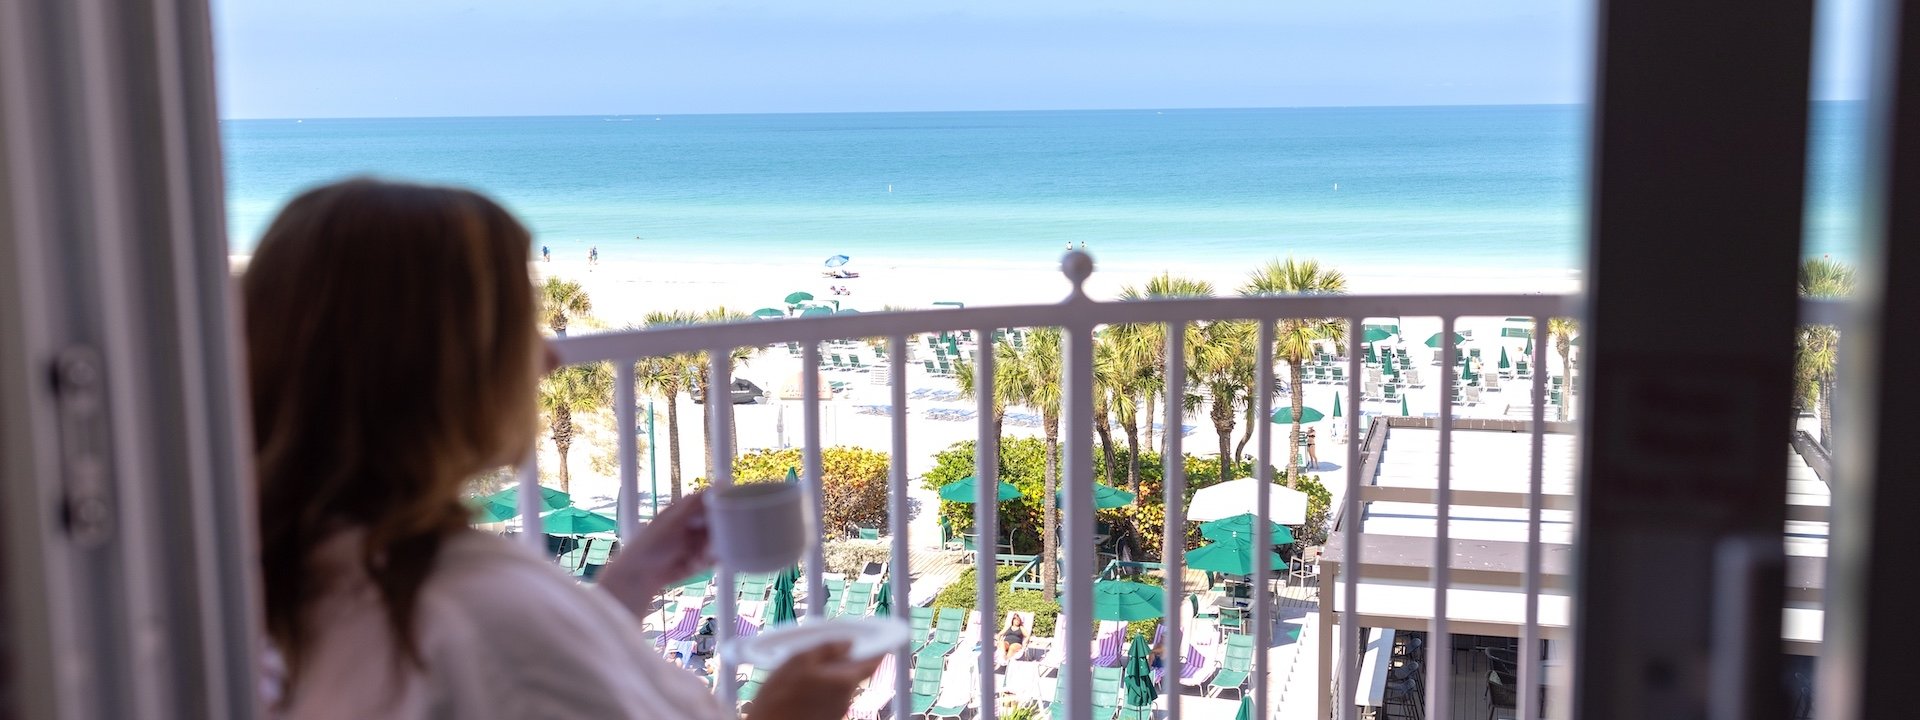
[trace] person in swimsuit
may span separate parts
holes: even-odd
[[[1314,428],[1307,428],[1305,437],[1307,446],[1307,453],[1311,468],[1318,469],[1318,465],[1316,441],[1316,434]]]
[[[998,644],[1001,657],[1010,659],[1017,657],[1024,651],[1028,633],[1022,615],[1016,613],[1009,615],[1007,627],[1003,630]]]

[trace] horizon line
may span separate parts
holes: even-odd
[[[1589,102],[1531,102],[1523,103],[1398,104],[1295,105],[1291,106],[1197,106],[1175,107],[1076,107],[985,109],[889,110],[829,110],[750,112],[601,113],[461,115],[457,114],[431,115],[333,115],[220,117],[220,121],[237,120],[362,120],[550,118],[597,117],[717,117],[740,116],[925,114],[1037,113],[1042,112],[1124,112],[1301,110],[1482,108],[1505,107],[1585,107]]]

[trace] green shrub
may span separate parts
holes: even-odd
[[[829,538],[844,533],[849,524],[865,527],[886,527],[887,519],[889,457],[886,453],[855,447],[823,447],[821,454],[825,502],[821,521],[823,530]],[[803,455],[799,448],[751,452],[734,460],[735,482],[769,482],[784,481],[790,469],[796,471],[803,467]]]
[[[1021,567],[999,567],[997,573],[996,611],[1004,618],[1006,613],[1014,611],[1032,612],[1034,616],[1033,634],[1044,637],[1054,637],[1061,605],[1045,599],[1041,591],[1012,589],[1011,582]],[[977,609],[977,573],[969,568],[936,595],[932,605],[937,610],[942,608]],[[1150,642],[1158,619],[1129,622],[1129,634],[1145,634]],[[1164,582],[1157,576],[1143,575],[1128,579],[1162,587]],[[997,626],[1001,618],[992,619]]]

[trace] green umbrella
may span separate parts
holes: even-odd
[[[1284,407],[1274,412],[1271,419],[1273,423],[1288,424],[1294,423],[1294,419],[1291,407]],[[1316,409],[1309,407],[1303,407],[1301,414],[1300,422],[1305,423],[1319,422],[1325,418],[1324,414]]]
[[[1203,537],[1218,541],[1227,541],[1235,538],[1250,539],[1254,538],[1257,518],[1252,512],[1238,515],[1201,524],[1199,529]],[[1292,544],[1296,540],[1289,528],[1276,522],[1269,521],[1271,545]]]
[[[1497,367],[1503,371],[1512,367],[1505,347],[1503,345],[1500,350],[1500,355]]]
[[[812,294],[802,291],[797,291],[786,295],[785,300],[786,304],[791,305],[797,305],[808,301],[815,300]]]
[[[1443,333],[1435,333],[1426,340],[1425,345],[1431,348],[1441,348]],[[1466,341],[1465,336],[1457,332],[1453,334],[1454,342],[1454,346],[1458,346]]]
[[[575,535],[614,531],[618,529],[618,522],[611,518],[575,507],[567,507],[547,514],[542,519],[543,530],[548,534],[559,535]]]
[[[782,572],[776,577],[773,587],[772,602],[768,617],[769,625],[789,624],[797,621],[794,592],[798,566]]]
[[[1094,483],[1094,504],[1097,509],[1110,509],[1128,506],[1134,502],[1135,494],[1105,484]],[[1057,502],[1063,507],[1066,503],[1065,491],[1061,490],[1056,493]]]
[[[1373,345],[1368,342],[1366,349],[1365,357],[1364,359],[1367,364],[1376,364],[1378,361]]]
[[[1253,704],[1252,695],[1249,693],[1242,696],[1237,713],[1234,720],[1257,720]]]
[[[1105,580],[1093,583],[1093,614],[1095,620],[1118,621],[1132,621],[1158,618],[1163,616],[1164,591],[1160,587],[1127,581]]]
[[[808,307],[800,312],[800,316],[804,317],[825,316],[830,316],[834,314],[833,308],[818,305]]]
[[[784,481],[788,484],[798,484],[799,480],[796,468],[790,467]]]
[[[1410,417],[1411,415],[1407,398],[1404,394],[1401,398],[1401,415],[1403,416]]]
[[[519,487],[516,485],[482,497],[473,502],[477,509],[474,522],[483,523],[504,521],[519,515]],[[568,507],[571,503],[571,498],[567,493],[541,485],[540,489],[542,500],[543,510],[555,510]]]
[[[760,319],[776,319],[786,317],[786,312],[775,308],[762,308],[751,313],[752,317]]]
[[[977,477],[969,476],[940,488],[938,495],[943,500],[953,502],[971,504],[978,498]],[[1012,484],[1002,481],[998,483],[997,500],[1002,502],[1019,498],[1021,494],[1018,488]]]
[[[1534,351],[1533,343],[1530,337],[1526,342],[1525,346],[1522,352],[1522,354],[1529,357],[1533,355]]]
[[[1234,536],[1224,540],[1218,540],[1191,551],[1186,557],[1187,565],[1190,569],[1244,576],[1253,574],[1251,555],[1253,547],[1245,536]],[[1269,557],[1270,570],[1281,570],[1287,567],[1284,560],[1276,553],[1269,550],[1264,553]]]
[[[1337,391],[1333,406],[1331,417],[1336,418],[1342,417],[1341,396]]]
[[[882,582],[877,591],[877,597],[874,605],[873,612],[876,617],[891,615],[892,594],[890,580]]]
[[[1151,652],[1146,641],[1144,634],[1134,634],[1129,643],[1128,656],[1123,672],[1122,679],[1126,703],[1129,707],[1142,708],[1150,707],[1159,696],[1153,680],[1150,659]]]
[[[1363,341],[1369,343],[1381,341],[1391,338],[1394,334],[1382,326],[1369,325],[1364,327]]]

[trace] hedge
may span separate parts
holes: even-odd
[[[842,446],[823,448],[821,452],[825,502],[821,527],[830,538],[844,533],[849,524],[867,527],[885,527],[888,520],[887,510],[889,458],[887,454],[862,448]],[[734,460],[734,477],[736,482],[767,482],[784,481],[790,469],[799,472],[803,466],[803,455],[799,448],[751,452]]]
[[[1059,603],[1046,600],[1041,592],[1036,590],[1016,590],[1011,587],[1012,578],[1020,572],[1021,567],[998,567],[996,589],[996,610],[1002,617],[991,620],[998,627],[1007,613],[1015,611],[1032,612],[1034,617],[1032,635],[1057,638],[1055,631],[1061,608]],[[936,612],[943,608],[956,608],[970,611],[977,608],[977,572],[971,568],[963,571],[955,581],[944,588],[935,597],[933,603]],[[1158,619],[1129,622],[1129,634],[1147,634],[1149,641]],[[1163,585],[1162,579],[1157,576],[1142,575],[1128,579],[1146,584]]]

